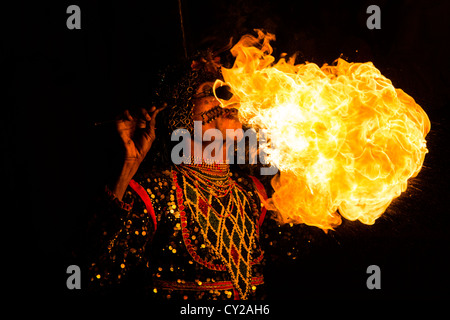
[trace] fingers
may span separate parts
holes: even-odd
[[[148,113],[153,111],[152,110],[152,109],[155,107],[153,107],[148,111],[144,108],[140,108],[143,119],[148,122],[151,121],[151,115]]]
[[[151,119],[149,123],[148,129],[148,133],[151,135],[153,135],[155,134],[156,124],[156,118],[157,114],[163,110],[167,107],[167,106],[166,102],[162,107],[157,109],[157,108],[153,106],[150,110],[151,112]]]
[[[135,121],[136,125],[136,128],[144,130],[144,132],[152,136],[156,135],[154,129],[155,131],[156,118],[157,114],[165,108],[168,104],[164,104],[162,108],[157,108],[153,105],[150,109],[140,108],[137,113],[139,114],[134,118],[130,116],[129,119],[127,116],[131,114],[126,111],[125,115],[127,119]]]
[[[151,117],[147,110],[143,108],[140,108],[140,113],[136,124],[138,128],[143,129],[147,127],[148,126],[147,124],[151,119]]]
[[[115,121],[115,125],[116,129],[121,135],[126,131],[130,131],[130,130],[134,131],[135,123],[134,124],[134,119],[129,110],[125,110],[120,116],[116,117]]]
[[[133,118],[129,110],[127,110],[129,109],[125,110],[124,115],[125,119],[129,121],[133,121]]]
[[[145,108],[141,108],[138,110],[134,110],[133,114],[127,109],[124,111],[122,115],[117,118],[117,120],[128,121],[140,121],[138,120],[150,121],[152,116],[148,113],[154,111],[155,107],[152,107],[148,112]]]
[[[155,126],[156,122],[156,117],[158,113],[166,108],[168,104],[164,104],[161,108],[157,108],[153,105],[150,109],[142,108],[135,110],[134,112],[129,110],[125,110],[121,116],[117,118],[116,122],[118,126],[122,128],[123,126],[132,128],[141,129],[145,131],[150,134],[154,133]]]
[[[162,108],[156,109],[156,107],[152,107],[152,114],[150,124],[150,126],[154,128],[155,126],[156,117],[159,112],[166,108],[167,104],[164,104]]]

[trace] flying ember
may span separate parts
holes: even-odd
[[[341,216],[350,220],[358,220],[366,224],[372,224],[382,215],[393,199],[406,190],[408,179],[417,175],[422,166],[427,151],[425,138],[430,129],[430,122],[424,110],[403,90],[394,88],[391,81],[387,78],[371,63],[350,63],[338,58],[333,65],[319,66],[313,63],[295,64],[294,59],[281,58],[276,62],[269,42],[275,39],[274,35],[258,30],[258,37],[246,35],[230,50],[236,59],[232,68],[222,68],[225,82],[231,87],[234,94],[233,99],[221,101],[224,107],[231,104],[239,109],[239,120],[256,128],[266,130],[270,139],[264,147],[270,163],[278,167],[280,173],[272,179],[274,193],[268,203],[278,214],[278,219],[284,223],[303,223],[325,229],[331,229],[341,223]]]

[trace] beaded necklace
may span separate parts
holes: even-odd
[[[255,225],[246,212],[252,213],[252,206],[250,200],[242,189],[232,181],[228,165],[203,163],[198,165],[190,165],[184,164],[175,167],[182,174],[181,184],[186,210],[200,227],[200,231],[205,241],[215,254],[226,266],[233,282],[242,297],[246,296],[250,287],[251,271],[251,253],[254,240]]]
[[[194,183],[194,185],[205,192],[209,193],[218,198],[222,198],[228,195],[235,185],[233,180],[231,178],[231,173],[227,164],[207,164],[203,162],[202,164],[184,164],[176,167],[182,174]]]

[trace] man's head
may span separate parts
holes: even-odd
[[[200,84],[193,98],[193,121],[202,121],[202,135],[206,130],[213,129],[219,130],[222,134],[224,141],[227,136],[227,129],[235,130],[243,128],[237,116],[237,109],[231,108],[222,108],[219,101],[215,96],[213,90],[214,82],[205,82]],[[226,98],[225,93],[223,98]]]
[[[228,86],[222,86],[213,91],[213,86],[217,79],[223,81],[221,69],[220,58],[212,52],[208,50],[196,54],[186,63],[171,68],[161,75],[158,87],[156,91],[157,100],[154,104],[160,104],[167,103],[168,107],[160,114],[158,121],[158,134],[163,133],[159,128],[164,129],[164,136],[171,135],[174,130],[182,128],[187,129],[192,135],[194,132],[194,120],[202,121],[202,130],[203,132],[209,129],[217,129],[221,131],[225,139],[226,129],[239,129],[241,126],[237,118],[237,110],[229,108],[225,109],[220,108],[220,103],[215,97],[215,93],[220,98],[226,100],[230,98],[231,93]],[[165,123],[159,123],[161,119]]]
[[[171,66],[160,75],[158,83],[156,87],[154,105],[162,105],[166,103],[167,107],[158,114],[156,126],[157,143],[154,150],[157,148],[163,162],[168,162],[168,155],[176,143],[171,141],[172,133],[179,129],[187,129],[194,139],[194,121],[200,121],[202,125],[201,136],[209,129],[216,129],[220,131],[225,142],[227,135],[226,129],[238,129],[242,128],[237,116],[237,109],[221,109],[220,103],[215,94],[221,99],[228,100],[232,94],[226,85],[212,90],[217,79],[223,81],[220,60],[211,50],[196,53],[187,63]]]

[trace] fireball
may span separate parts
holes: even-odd
[[[225,82],[233,89],[234,97],[221,103],[225,107],[231,104],[239,109],[239,120],[256,128],[265,130],[270,138],[262,148],[268,155],[267,161],[279,168],[279,173],[271,180],[274,192],[268,204],[277,214],[278,220],[283,223],[303,223],[326,230],[334,228],[341,223],[341,217],[351,220],[358,220],[366,224],[373,224],[383,213],[392,201],[407,189],[407,180],[419,174],[427,151],[425,138],[430,129],[430,121],[423,109],[407,94],[393,85],[372,63],[351,63],[338,58],[332,66],[326,64],[321,67],[313,63],[295,64],[295,58],[287,59],[283,57],[276,62],[269,42],[275,39],[274,35],[257,30],[259,36],[245,35],[230,51],[236,58],[233,67],[222,69]]]

